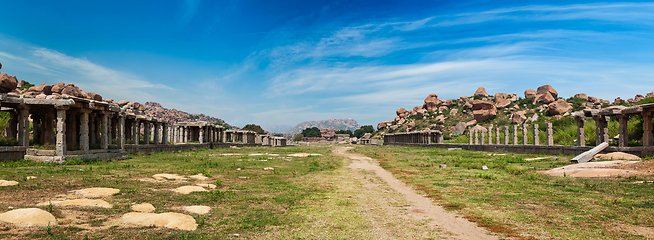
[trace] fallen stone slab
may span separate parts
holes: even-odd
[[[196,214],[204,215],[208,214],[211,210],[211,208],[207,206],[187,206],[183,207],[184,212],[185,211]]]
[[[174,180],[179,181],[186,180],[186,178],[180,175],[176,174],[156,174],[152,177],[158,180]]]
[[[16,181],[14,181],[2,180],[0,179],[0,186],[12,186],[20,184]]]
[[[212,184],[204,184],[200,183],[195,185],[198,186],[211,189],[216,189],[217,187],[216,185]]]
[[[287,156],[294,157],[307,157],[310,155],[307,153],[293,153],[295,154],[290,154]]]
[[[570,177],[589,178],[612,177],[618,177],[616,176],[627,177],[638,174],[638,172],[633,170],[623,169],[627,166],[633,164],[638,163],[638,161],[630,161],[616,160],[614,161],[590,162],[569,165],[552,169],[543,172],[545,175],[559,177]]]
[[[131,206],[131,208],[133,211],[140,212],[148,213],[153,211],[157,209],[151,204],[149,203],[143,203],[141,204],[136,204]]]
[[[592,160],[594,156],[609,146],[607,142],[603,142],[597,146],[572,158],[570,161],[576,163],[584,163],[588,162]]]
[[[88,188],[84,189],[70,191],[78,195],[80,195],[86,198],[95,198],[106,197],[111,196],[120,192],[120,189],[110,188]]]
[[[205,176],[201,173],[198,173],[198,174],[188,177],[195,180],[202,181],[210,178]]]
[[[613,153],[603,154],[598,154],[594,156],[595,159],[608,160],[641,160],[641,158],[635,155],[622,152],[611,152]]]
[[[20,227],[41,227],[57,225],[57,222],[54,216],[50,213],[41,209],[37,208],[26,208],[20,209],[13,210],[0,214],[0,221],[8,222]]]
[[[45,202],[37,204],[37,206],[47,206],[51,204],[54,206],[59,206],[63,207],[67,206],[90,207],[94,207],[111,208],[114,206],[113,205],[103,200],[99,199],[91,199],[83,198],[81,199],[77,199],[58,201],[53,201]]]
[[[150,213],[131,212],[127,213],[120,218],[120,221],[124,224],[149,227],[151,226],[162,227],[184,230],[192,231],[197,229],[197,225],[194,218],[189,215],[178,213],[169,212],[160,214]]]
[[[189,194],[193,192],[205,192],[209,191],[204,188],[199,186],[181,186],[183,187],[179,187],[171,191],[173,191],[182,194]]]

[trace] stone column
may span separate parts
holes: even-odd
[[[534,145],[539,145],[539,125],[537,124],[533,124],[533,131]]]
[[[53,111],[49,110],[48,112],[44,114],[43,125],[44,129],[45,128],[43,137],[44,139],[44,143],[47,144],[56,144],[55,130],[55,117],[56,113]]]
[[[654,136],[652,130],[653,132],[652,117],[652,111],[645,111],[642,113],[643,123],[643,131],[644,129],[643,138],[643,146],[652,146],[653,144]]]
[[[125,114],[123,113],[118,113],[117,135],[117,144],[119,149],[124,150],[125,148],[125,135],[126,137],[125,131]]]
[[[500,143],[500,129],[498,126],[496,129],[495,140],[496,138],[496,144],[499,145]]]
[[[577,123],[577,137],[578,135],[577,142],[576,146],[585,146],[585,138],[584,129],[585,117],[575,117],[575,119]]]
[[[102,112],[101,121],[101,148],[107,150],[110,139],[108,132],[109,128],[108,123],[108,112],[104,111],[106,112]]]
[[[84,152],[84,154],[89,154],[89,113],[92,111],[89,109],[82,109],[80,112],[80,147]]]
[[[479,133],[478,129],[475,129],[474,131],[475,139],[474,144],[477,145],[479,144]]]
[[[492,144],[493,137],[492,139],[492,137],[493,133],[492,135],[493,131],[493,124],[490,124],[489,128],[488,126],[488,143],[489,145]]]
[[[518,125],[513,125],[513,145],[517,145],[518,143]]]
[[[66,148],[66,107],[57,107],[56,124],[56,131],[57,129],[56,138],[56,146],[55,155],[63,160],[66,154],[67,149]]]
[[[198,133],[199,137],[198,135],[199,139],[199,142],[202,143],[204,142],[204,139],[205,131],[203,126],[200,126],[199,129],[199,135]]]
[[[14,111],[9,111],[10,115],[10,117],[7,125],[5,131],[5,135],[7,139],[17,139],[18,127],[18,114]]]
[[[161,144],[168,144],[169,141],[170,143],[169,134],[169,125],[168,127],[167,123],[162,123],[163,125],[162,133],[163,137],[163,143]]]
[[[484,145],[485,143],[485,134],[486,132],[482,130],[481,133],[481,144]]]
[[[547,146],[553,146],[553,127],[552,123],[547,123],[546,126],[547,130],[546,131],[546,142]]]
[[[97,131],[96,126],[95,115],[97,114],[91,112],[89,115],[89,140],[90,144],[95,144],[97,141],[96,137],[96,133],[98,130]]]
[[[504,128],[504,144],[507,145],[509,144],[509,128],[510,127],[506,126]]]
[[[608,123],[611,119],[607,116],[603,116],[599,115],[594,117],[594,119],[596,123],[596,145],[598,145],[602,143],[603,142],[608,142],[609,138],[608,133]]]
[[[524,124],[522,125],[523,139],[523,143],[521,144],[526,145],[528,144],[528,137],[527,128],[528,124]]]
[[[183,129],[183,140],[184,138],[183,142],[185,143],[188,143],[189,137],[189,128],[188,126],[184,126]]]
[[[154,144],[159,144],[161,141],[160,134],[161,126],[159,122],[154,122]]]
[[[619,130],[619,147],[627,147],[629,139],[628,138],[628,123],[630,116],[628,115],[620,115],[619,118],[619,125],[620,123]]]
[[[144,121],[143,124],[144,133],[144,137],[145,145],[149,145],[150,143],[151,127],[151,123],[148,121]]]
[[[473,135],[471,131],[469,130],[468,129],[469,141],[469,145],[472,145],[473,143]]]
[[[135,117],[133,124],[133,141],[135,145],[138,145],[140,141],[140,123],[138,119],[136,118]]]
[[[29,111],[27,108],[23,108],[18,110],[18,145],[28,147],[29,145]]]

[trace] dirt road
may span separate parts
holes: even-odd
[[[354,161],[348,166],[353,172],[355,177],[365,182],[365,177],[360,173],[363,171],[373,172],[377,176],[394,191],[404,196],[407,203],[411,205],[406,211],[410,211],[408,215],[415,219],[425,219],[429,221],[427,225],[433,230],[443,232],[440,234],[451,239],[498,239],[494,236],[488,235],[488,231],[465,219],[453,213],[448,212],[441,207],[435,204],[429,199],[416,193],[413,189],[397,179],[389,172],[374,163],[368,157],[347,152],[353,147],[337,147],[332,151],[336,154],[345,156]],[[376,188],[373,185],[364,183],[367,188]],[[375,189],[383,191],[380,187]]]

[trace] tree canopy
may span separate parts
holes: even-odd
[[[313,128],[307,128],[301,132],[304,137],[320,137],[322,136],[319,128],[315,127],[311,127]]]
[[[265,130],[263,130],[261,126],[254,124],[247,124],[241,129],[244,130],[251,131],[255,132],[259,134],[265,134]]]
[[[372,125],[365,125],[363,126],[362,126],[358,129],[354,131],[353,136],[359,138],[364,137],[362,136],[366,134],[364,133],[372,133],[376,131]]]

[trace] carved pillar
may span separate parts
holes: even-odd
[[[138,145],[140,141],[140,123],[138,119],[136,118],[135,117],[133,124],[133,143],[136,145]]]
[[[546,126],[547,130],[546,131],[546,142],[547,146],[553,146],[553,127],[552,123],[547,123]]]
[[[472,145],[473,143],[473,136],[472,131],[468,130],[469,141],[469,145]]]
[[[629,142],[628,135],[628,123],[630,116],[628,115],[620,115],[619,118],[619,125],[620,123],[619,130],[619,147],[624,147],[628,146],[628,140]]]
[[[108,120],[108,112],[104,111],[101,114],[101,138],[100,136],[101,143],[101,147],[102,149],[107,150],[110,139],[108,131],[109,131]]]
[[[160,144],[161,140],[160,136],[161,124],[158,122],[154,122],[154,144]]]
[[[513,125],[513,145],[517,145],[518,143],[518,125]]]
[[[527,129],[528,125],[527,124],[523,124],[522,126],[523,138],[523,143],[521,144],[526,145],[528,144],[528,136]]]
[[[89,109],[81,109],[80,112],[80,149],[84,151],[84,154],[89,154],[89,113],[92,111]]]
[[[533,124],[533,131],[534,145],[539,145],[539,128],[538,124]]]
[[[18,145],[21,146],[25,146],[25,147],[29,146],[29,111],[27,108],[23,108],[18,110]]]
[[[56,131],[57,129],[56,138],[55,155],[59,157],[62,161],[66,153],[66,111],[67,107],[57,107],[56,122]]]
[[[91,112],[89,115],[89,143],[92,144],[96,144],[97,141],[96,136],[96,132],[98,131],[96,128],[95,113]]]
[[[482,130],[481,131],[481,143],[482,145],[486,144],[485,141],[485,135],[486,131]]]
[[[199,130],[199,139],[198,139],[201,144],[202,142],[203,144],[204,140],[205,131],[203,126],[200,126],[198,130]]]
[[[119,149],[124,150],[125,148],[126,128],[125,127],[125,114],[123,113],[118,113],[117,135],[117,144]]]
[[[56,144],[56,134],[54,128],[55,130],[55,117],[56,113],[50,109],[44,114],[43,123],[44,130],[43,135],[44,144]]]
[[[594,116],[593,119],[595,120],[596,126],[596,145],[598,145],[604,142],[608,142],[609,138],[608,133],[608,123],[610,120],[610,118],[606,116],[597,115],[599,116]]]
[[[495,140],[497,141],[495,141],[498,146],[500,143],[500,129],[498,126],[496,129]]]
[[[643,123],[643,131],[644,129],[643,137],[643,146],[652,146],[653,144],[653,138],[654,136],[652,130],[653,132],[652,117],[652,111],[645,111],[642,113]]]
[[[475,141],[474,144],[477,145],[479,144],[479,133],[478,129],[475,129],[474,132],[475,137]]]
[[[10,117],[7,125],[5,131],[5,135],[7,139],[13,139],[11,140],[17,139],[18,129],[18,114],[13,110],[9,111]]]
[[[508,126],[504,126],[504,144],[507,145],[509,144],[509,128]]]
[[[585,117],[577,117],[575,119],[577,123],[577,137],[578,135],[577,142],[577,146],[585,146],[585,134],[584,129]]]
[[[488,144],[492,144],[492,140],[494,139],[492,137],[493,133],[492,135],[493,131],[493,124],[489,124],[491,125],[488,128]]]
[[[168,127],[167,123],[162,123],[162,137],[163,141],[162,144],[168,144],[170,142],[169,135],[169,125]]]
[[[148,121],[143,121],[143,125],[144,135],[143,140],[144,138],[145,145],[149,145],[150,143],[150,139],[151,123]]]

